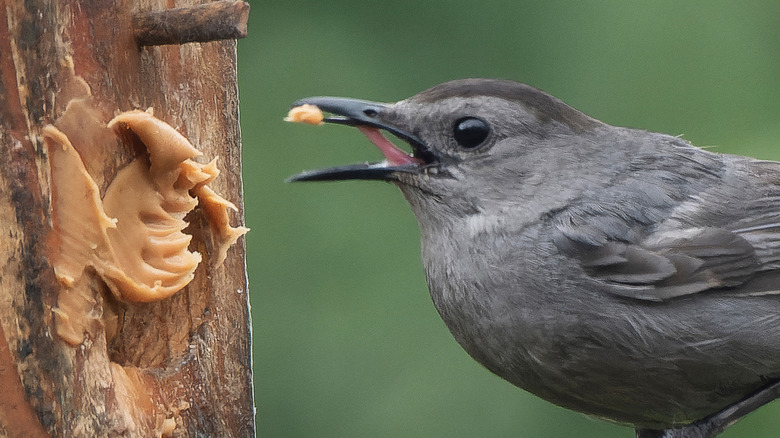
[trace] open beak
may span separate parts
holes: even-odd
[[[393,180],[398,173],[416,173],[424,166],[436,162],[435,157],[421,140],[400,128],[383,121],[382,114],[388,108],[387,104],[354,99],[335,97],[310,97],[295,102],[292,106],[312,105],[329,114],[322,122],[355,126],[368,137],[370,141],[378,147],[385,157],[384,161],[377,163],[365,163],[308,171],[290,177],[287,181],[325,181],[358,179],[367,180]],[[398,148],[385,138],[380,130],[384,130],[407,142],[414,151],[411,155]]]

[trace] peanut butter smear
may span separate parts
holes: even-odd
[[[203,209],[212,232],[216,256],[212,259],[217,267],[225,260],[228,248],[249,229],[243,227],[233,227],[229,225],[228,210],[237,210],[234,205],[217,194],[207,185],[219,175],[215,160],[205,165],[191,160],[201,154],[187,139],[166,123],[143,111],[129,111],[116,116],[107,126],[123,138],[136,138],[148,150],[148,157],[142,154],[118,172],[101,199],[97,185],[86,169],[82,158],[62,131],[51,125],[44,128],[43,134],[48,146],[51,175],[51,213],[52,219],[51,256],[56,276],[63,286],[69,288],[78,282],[87,267],[92,267],[119,299],[135,302],[149,302],[164,299],[182,289],[193,279],[195,270],[203,258],[201,254],[187,250],[192,237],[182,231],[189,225],[183,218],[198,205]]]

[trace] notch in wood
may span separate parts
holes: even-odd
[[[133,18],[135,40],[141,46],[176,44],[182,44],[192,42],[205,42],[229,39],[237,39],[244,38],[247,33],[247,24],[250,6],[246,1],[217,1],[211,3],[190,7],[177,8],[161,11],[149,11],[136,13]]]

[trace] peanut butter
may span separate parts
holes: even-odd
[[[207,186],[219,174],[215,160],[205,165],[192,160],[202,154],[169,125],[144,111],[130,111],[118,115],[108,124],[108,128],[124,135],[131,133],[146,147],[149,156],[141,155],[118,172],[101,199],[98,188],[67,136],[54,126],[47,126],[43,132],[48,145],[51,173],[52,251],[53,265],[59,281],[67,288],[75,284],[89,265],[95,270],[118,298],[128,301],[149,302],[166,298],[188,285],[203,255],[187,250],[192,237],[182,231],[189,225],[183,218],[198,205],[204,210],[213,234],[217,253],[212,259],[217,267],[225,260],[227,249],[249,229],[243,227],[233,227],[229,225],[228,210],[237,208]]]
[[[284,121],[306,123],[316,125],[322,124],[324,119],[322,111],[317,106],[309,104],[306,104],[292,108],[289,112],[287,116]]]

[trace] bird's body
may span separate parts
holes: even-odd
[[[408,196],[421,220],[423,261],[433,302],[456,339],[472,357],[503,378],[547,400],[578,411],[646,428],[662,428],[687,424],[725,408],[780,377],[780,303],[778,275],[780,226],[777,211],[780,201],[780,164],[705,152],[670,136],[606,127],[613,139],[600,132],[594,136],[608,142],[566,142],[565,148],[578,148],[578,160],[556,165],[553,172],[567,177],[546,176],[540,192],[511,199],[486,192],[471,199],[473,211],[465,215],[447,214],[429,217],[442,210],[426,204],[415,205],[419,200],[448,203],[446,198]],[[598,153],[614,154],[616,149],[625,152],[624,168],[601,174],[599,180],[580,181],[579,177],[607,160]],[[674,264],[698,267],[687,275],[669,267]],[[766,280],[748,289],[751,281]]]
[[[418,219],[422,240],[422,257],[433,303],[454,336],[469,354],[493,372],[516,385],[561,406],[643,429],[666,429],[686,425],[719,412],[780,378],[780,164],[705,151],[676,137],[610,126],[584,115],[541,91],[509,81],[467,80],[443,84],[404,101],[360,114],[315,98],[306,101],[347,117],[340,123],[395,129],[414,146],[413,163],[307,173],[298,179],[386,179],[399,185]]]

